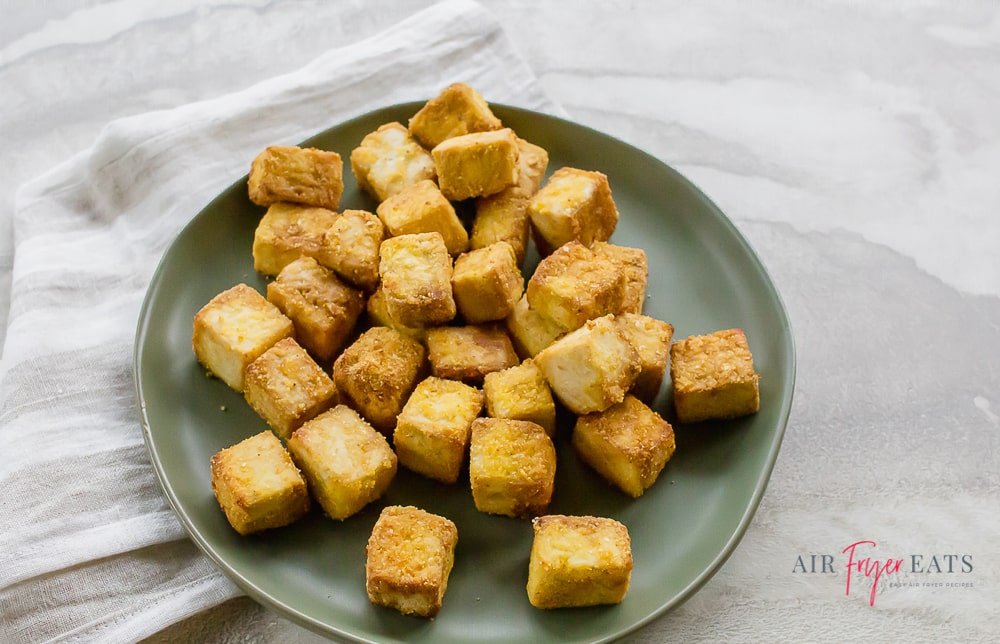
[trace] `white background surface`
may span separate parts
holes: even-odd
[[[1000,7],[991,2],[649,2],[487,2],[548,93],[573,119],[614,135],[656,155],[693,180],[734,220],[760,254],[786,300],[796,337],[799,378],[791,422],[768,492],[743,543],[715,578],[686,604],[633,637],[637,641],[839,641],[869,636],[910,641],[989,641],[1000,618],[999,532],[1000,334]],[[0,320],[6,318],[13,250],[10,222],[15,187],[89,146],[112,119],[223,95],[300,67],[330,48],[359,40],[432,3],[426,2],[219,2],[119,0],[6,4],[0,26]],[[973,572],[910,574],[908,582],[972,582],[972,588],[933,587],[885,588],[872,608],[865,593],[844,594],[842,548],[863,538],[877,541],[883,556],[971,554]],[[154,639],[312,641],[315,637],[243,597],[179,624]],[[794,573],[798,555],[837,553],[837,575]]]

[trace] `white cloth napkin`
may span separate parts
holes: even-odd
[[[247,172],[252,157],[267,144],[292,144],[356,115],[397,102],[430,98],[451,81],[466,81],[490,100],[551,112],[560,111],[541,91],[535,77],[512,47],[494,17],[474,2],[457,0],[440,3],[365,41],[330,51],[298,71],[218,99],[111,122],[92,147],[22,188],[16,197],[14,261],[9,322],[0,373],[0,642],[63,640],[134,641],[241,593],[191,543],[162,495],[143,442],[134,395],[132,355],[138,312],[149,280],[164,250],[179,230],[222,189]]]

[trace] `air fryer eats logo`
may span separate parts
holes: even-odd
[[[884,582],[881,588],[904,587],[971,588],[974,584],[966,576],[974,571],[972,554],[946,553],[908,554],[901,557],[880,557],[876,541],[862,540],[847,545],[837,555],[827,554],[798,555],[791,571],[796,574],[845,574],[845,595],[850,596],[853,589],[856,593],[861,586],[868,593],[869,605],[874,606],[880,582]]]

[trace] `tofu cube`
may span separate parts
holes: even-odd
[[[543,373],[533,361],[529,359],[516,366],[504,370],[486,374],[483,386],[488,416],[496,418],[504,418],[530,421],[542,426],[550,437],[554,436],[556,428],[556,411],[555,402],[548,384]]]
[[[321,264],[328,267],[349,283],[368,292],[374,289],[378,282],[379,249],[386,235],[383,225],[376,215],[364,210],[349,210],[344,211],[334,219],[325,233],[323,251],[317,258]]]
[[[442,605],[454,559],[458,537],[457,526],[448,519],[411,506],[389,506],[384,508],[374,526],[366,548],[366,588],[369,599],[373,604],[394,609],[405,615],[431,618],[438,614]]]
[[[336,152],[290,146],[270,146],[260,153],[252,162],[248,181],[249,197],[256,205],[267,206],[279,202],[291,202],[337,210],[343,190],[343,165],[341,157]]]
[[[653,410],[634,396],[627,395],[623,401],[603,411],[578,417],[571,442],[580,458],[608,481],[632,497],[638,498],[656,481],[667,462],[675,451],[675,438],[672,426]]]
[[[317,359],[323,361],[330,361],[342,348],[365,306],[365,301],[362,292],[346,285],[331,271],[318,263],[314,258],[304,256],[285,266],[274,281],[267,285],[267,299],[293,321],[297,341]]]
[[[670,324],[645,315],[627,313],[615,317],[615,321],[623,335],[636,350],[639,358],[640,370],[630,393],[646,403],[652,403],[658,394],[668,365],[673,328]]]
[[[648,280],[648,261],[646,253],[641,249],[615,245],[604,242],[595,242],[591,248],[597,255],[611,260],[625,277],[625,292],[622,303],[616,314],[632,313],[641,314],[643,308]]]
[[[440,327],[428,329],[426,339],[429,360],[432,374],[437,377],[464,381],[469,384],[480,384],[487,373],[501,370],[518,364],[519,360],[509,337],[503,329],[494,325],[482,326]]]
[[[524,282],[513,247],[505,242],[498,242],[487,247],[470,251],[459,256],[455,262],[452,278],[452,288],[458,311],[468,324],[478,324],[490,321],[503,320],[510,314],[523,292]]]
[[[556,464],[556,451],[553,443],[543,427],[529,421],[493,418],[479,418],[473,422],[470,441],[470,481],[475,506],[480,512],[517,517],[535,516],[544,513],[550,502],[554,487]]]
[[[396,419],[417,383],[424,369],[425,349],[419,342],[391,328],[377,326],[365,331],[358,339],[344,350],[334,363],[333,371],[334,381],[345,402],[355,409],[376,428],[389,435],[396,425]]]
[[[431,150],[441,191],[448,199],[457,201],[475,197],[488,196],[516,183],[518,154],[517,137],[510,128],[493,131],[467,134],[447,139]]]
[[[530,307],[557,324],[565,331],[577,330],[585,321],[619,311],[625,294],[625,276],[609,259],[599,256],[578,241],[571,241],[540,261],[526,288],[526,293]]]
[[[457,255],[467,250],[469,241],[468,234],[450,201],[444,197],[436,183],[430,180],[422,180],[408,186],[395,195],[389,197],[379,205],[376,212],[392,236],[417,233],[440,232],[450,255]]]
[[[306,514],[311,506],[306,481],[277,437],[271,431],[264,431],[211,456],[211,485],[217,500],[233,529],[242,536],[292,523]]]
[[[239,284],[213,297],[194,317],[192,343],[196,357],[209,371],[236,391],[242,392],[244,388],[244,374],[247,366],[274,344],[284,338],[294,336],[293,322],[254,289],[246,284]]]
[[[530,308],[526,294],[518,301],[510,315],[506,319],[506,325],[516,349],[520,356],[524,358],[533,357],[567,332],[561,326]]]
[[[245,398],[250,405],[272,428],[282,439],[288,439],[292,432],[308,420],[336,403],[337,390],[332,380],[293,338],[287,338],[280,341],[262,354],[247,367],[244,394]]]
[[[294,432],[287,442],[289,451],[307,479],[312,495],[331,519],[344,520],[382,496],[394,477],[397,469],[397,459],[385,438],[360,417],[355,411],[344,405],[338,405],[306,423]]]
[[[612,519],[589,516],[548,515],[536,518],[533,523],[534,535],[529,561],[527,592],[531,606],[543,609],[589,606],[620,603],[628,592],[633,564],[630,538],[626,526]]]
[[[624,399],[626,392],[630,390],[639,372],[640,364],[637,352],[621,333],[611,314],[588,322],[581,328],[564,336],[535,356],[534,360],[544,374],[552,390],[563,404],[573,412],[579,415],[602,411]]]
[[[387,239],[381,244],[379,271],[381,279],[381,286],[389,315],[403,325],[412,327],[429,326],[449,322],[455,315],[457,310],[451,284],[453,267],[450,255],[440,233],[432,232],[404,235]]]
[[[408,122],[410,134],[428,149],[432,149],[446,139],[471,133],[502,129],[502,123],[491,111],[488,104],[478,92],[465,83],[454,83],[445,88],[438,96],[429,100]]]
[[[437,378],[432,376],[419,383],[408,400],[399,416],[393,438],[393,444],[400,464],[417,473],[445,483],[456,483],[465,458],[472,423],[480,414],[483,404],[482,391],[458,381]]]
[[[753,358],[744,332],[740,329],[727,329],[704,335],[692,336],[672,344],[670,352],[673,399],[678,421],[684,423],[713,419],[728,419],[756,413],[759,408],[759,375],[754,371]]]
[[[350,158],[353,173],[360,189],[372,195],[380,202],[400,192],[406,187],[423,180],[432,180],[436,178],[435,166],[431,154],[416,141],[402,124],[395,122],[383,125],[363,138],[359,146],[352,151]]]
[[[426,336],[426,327],[409,327],[400,323],[389,315],[384,293],[380,285],[368,299],[366,305],[366,310],[368,317],[368,322],[372,325],[390,327],[409,337],[422,342]]]
[[[543,187],[531,199],[528,210],[536,235],[535,239],[541,253],[546,254],[575,239],[588,247],[597,241],[608,241],[617,226],[618,212],[613,200],[607,176],[601,173],[568,167],[563,167],[554,172]]]

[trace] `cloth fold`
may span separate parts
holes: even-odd
[[[9,322],[0,367],[0,488],[0,640],[8,642],[66,640],[136,641],[188,616],[241,594],[192,544],[163,497],[143,443],[133,390],[132,352],[139,307],[160,257],[176,234],[211,198],[247,171],[253,155],[269,144],[293,144],[347,119],[385,105],[431,97],[449,83],[464,80],[490,100],[559,114],[489,11],[468,0],[450,0],[431,7],[373,37],[329,51],[300,70],[220,98],[112,122],[105,127],[93,146],[17,191],[14,221],[15,247]]]

